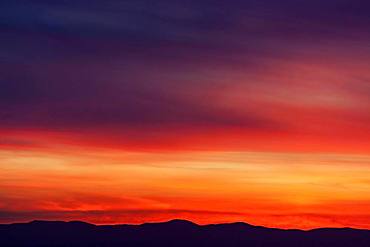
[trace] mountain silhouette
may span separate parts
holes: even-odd
[[[33,221],[28,223],[0,224],[0,246],[5,247],[74,247],[96,246],[111,247],[115,246],[130,247],[145,247],[149,246],[162,247],[192,247],[196,246],[225,247],[241,246],[250,247],[326,247],[370,247],[370,230],[363,230],[348,228],[323,228],[306,231],[300,230],[286,230],[249,225],[241,222],[224,224],[198,225],[192,222],[183,220],[173,220],[162,223],[147,223],[140,225],[95,225],[78,221],[65,222],[61,221]]]

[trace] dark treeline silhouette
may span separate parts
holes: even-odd
[[[187,247],[202,246],[218,247],[225,246],[276,247],[304,247],[309,246],[326,247],[370,247],[370,230],[362,230],[347,228],[324,228],[307,231],[297,230],[284,230],[254,226],[244,223],[217,224],[201,226],[188,221],[180,220],[174,220],[163,223],[148,223],[140,225],[107,225],[101,226],[75,221],[71,222],[51,221],[35,221],[28,223],[21,223],[0,225],[0,247],[19,247],[23,246],[36,247],[52,246],[59,247],[109,246],[136,247],[159,246]]]

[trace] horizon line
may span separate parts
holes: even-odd
[[[80,220],[41,220],[37,219],[25,222],[0,223],[0,226],[9,225],[21,224],[44,223],[83,223],[88,225],[100,227],[101,226],[141,226],[149,224],[167,224],[173,222],[178,222],[189,223],[195,226],[201,227],[212,226],[224,225],[243,224],[254,228],[258,228],[273,229],[285,231],[297,231],[308,232],[317,230],[330,229],[347,229],[351,230],[370,231],[370,229],[366,228],[342,227],[322,227],[306,229],[294,228],[288,228],[268,227],[260,225],[254,225],[247,222],[242,221],[226,222],[215,223],[203,224],[199,224],[194,222],[190,220],[178,218],[174,218],[169,220],[163,221],[151,221],[137,224],[133,223],[127,223],[105,224],[97,224],[86,221]]]

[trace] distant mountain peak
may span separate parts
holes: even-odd
[[[195,227],[200,226],[190,221],[181,219],[175,219],[165,222],[146,223],[145,223],[140,226],[143,226],[162,227],[179,228],[184,228]]]
[[[198,225],[191,221],[182,219],[175,219],[171,220],[167,222],[164,223],[172,224],[185,225],[189,225],[198,226]]]

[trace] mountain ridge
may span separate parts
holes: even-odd
[[[172,219],[167,221],[162,221],[148,222],[137,224],[130,224],[126,223],[120,224],[96,224],[84,221],[74,220],[69,221],[57,220],[34,220],[27,222],[2,223],[0,223],[0,226],[20,225],[31,224],[46,224],[55,223],[57,224],[62,223],[77,224],[81,224],[99,227],[103,227],[135,226],[156,225],[167,224],[171,224],[175,223],[192,225],[201,227],[214,226],[225,226],[240,225],[253,228],[259,228],[279,230],[286,231],[300,231],[307,232],[319,230],[353,230],[366,231],[370,231],[370,229],[363,228],[343,227],[323,227],[308,229],[290,228],[286,228],[270,227],[250,224],[246,222],[241,221],[231,222],[215,223],[205,224],[200,224],[193,222],[189,220],[181,219]]]
[[[180,247],[191,246],[213,246],[217,247],[236,246],[234,247],[245,246],[255,247],[259,246],[294,247],[298,246],[337,247],[351,246],[358,247],[370,247],[370,230],[349,228],[320,228],[309,230],[269,228],[260,226],[255,226],[242,222],[200,225],[187,220],[176,219],[165,222],[149,223],[134,225],[125,224],[109,225],[96,225],[80,221],[43,221],[37,220],[25,223],[0,224],[0,247],[47,247],[55,246],[59,247],[110,246],[139,246],[143,247],[150,246]]]

